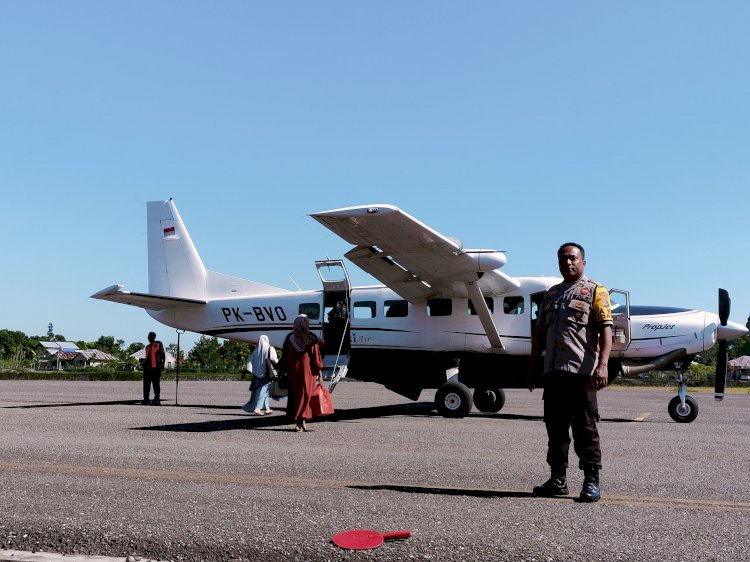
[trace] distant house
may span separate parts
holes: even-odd
[[[39,342],[44,351],[41,357],[37,362],[37,370],[60,370],[72,367],[97,367],[118,360],[118,358],[110,354],[94,349],[82,350],[74,342]]]
[[[174,369],[176,365],[175,356],[165,349],[165,369]],[[146,352],[144,348],[130,355],[134,359],[138,360],[139,364],[143,365],[142,364],[145,359]],[[184,361],[182,363],[184,366]]]
[[[44,349],[35,367],[39,370],[59,370],[63,368],[65,363],[70,361],[79,350],[78,346],[72,342],[64,342],[40,341],[40,346]]]
[[[743,380],[745,381],[750,380],[750,356],[740,356],[728,362],[730,371],[732,374],[732,380]]]

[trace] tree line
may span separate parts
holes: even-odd
[[[95,341],[70,340],[62,335],[49,332],[43,336],[29,336],[22,332],[0,329],[0,360],[13,363],[18,366],[31,368],[41,358],[42,348],[40,341],[73,341],[81,350],[96,349],[116,357],[118,362],[138,364],[131,356],[146,346],[140,342],[135,342],[125,347],[125,341],[114,337],[102,335]],[[237,372],[244,368],[254,345],[226,340],[220,341],[215,337],[202,336],[189,351],[181,348],[181,368],[193,368],[212,371]],[[177,357],[177,343],[171,343],[164,346],[173,356]]]

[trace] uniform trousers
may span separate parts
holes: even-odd
[[[154,400],[160,400],[160,379],[162,371],[160,368],[156,368],[144,367],[143,376],[143,401],[149,401],[149,397],[151,386],[153,386],[154,394]]]
[[[599,436],[596,424],[599,418],[596,388],[589,384],[592,376],[560,371],[554,371],[544,374],[544,419],[548,436],[548,446],[547,461],[553,471],[564,471],[568,466],[568,457],[572,431],[574,449],[579,459],[579,468],[585,471],[589,469],[601,469],[601,453]]]

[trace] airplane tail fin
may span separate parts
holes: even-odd
[[[207,270],[200,257],[172,198],[165,201],[151,201],[147,203],[148,273],[150,295],[204,301],[214,298],[224,298],[283,292],[288,290]]]
[[[151,201],[147,203],[148,266],[149,294],[201,300],[206,299],[207,271],[194,245],[173,201],[170,199],[165,201]]]

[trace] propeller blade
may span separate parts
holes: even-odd
[[[719,401],[723,400],[727,374],[727,365],[728,361],[727,352],[727,340],[721,339],[719,342],[716,365],[715,388],[715,399]]]
[[[719,317],[721,325],[726,325],[730,314],[731,299],[730,299],[728,291],[720,288],[719,291]]]

